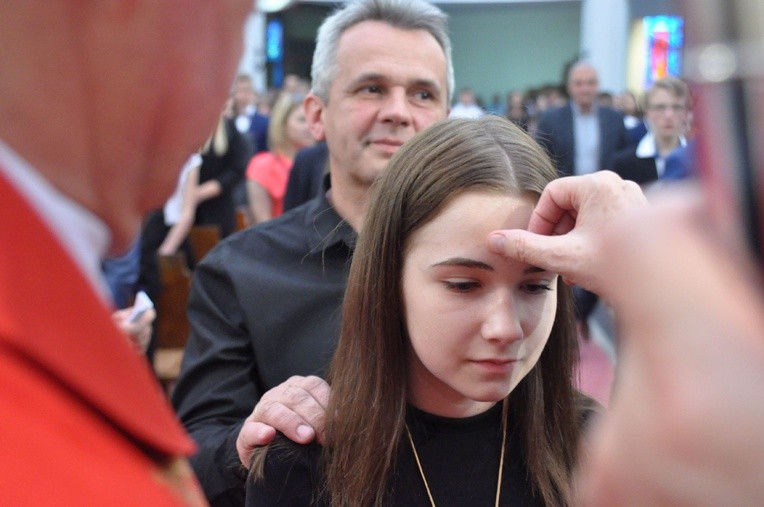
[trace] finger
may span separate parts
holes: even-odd
[[[576,224],[576,216],[575,212],[565,212],[559,219],[555,225],[551,235],[564,235],[573,230]]]
[[[156,318],[157,315],[155,310],[153,308],[149,308],[143,313],[135,323],[142,328],[146,328],[150,327]]]
[[[329,404],[330,392],[330,388],[328,384],[324,379],[314,376],[305,377],[304,383],[304,387],[316,404],[321,407],[321,411],[300,414],[308,420],[316,435],[318,442],[323,444],[326,421],[326,416]]]
[[[300,403],[299,413],[292,408],[278,401],[263,398],[257,405],[253,413],[252,420],[269,426],[282,433],[292,441],[303,444],[311,442],[316,437],[316,433],[310,421],[311,420],[320,421],[326,411],[316,403],[312,408],[308,407],[312,403],[305,401]],[[303,417],[306,412],[313,414]]]
[[[121,326],[123,322],[125,322],[132,311],[132,307],[128,307],[128,308],[117,310],[112,313],[112,319],[115,324]]]
[[[514,260],[560,274],[569,279],[577,278],[571,270],[570,252],[573,248],[573,241],[570,237],[538,235],[524,230],[500,230],[489,233],[489,248],[494,252]]]
[[[306,443],[312,440],[317,434],[321,437],[325,425],[326,413],[329,397],[329,386],[324,380],[314,376],[306,377],[299,377],[295,376],[266,393],[253,411],[253,420],[265,423],[279,430],[292,440],[301,443]]]
[[[328,406],[330,394],[330,388],[327,382],[322,378],[315,376],[308,376],[306,377],[292,377],[291,380],[293,380],[309,393],[313,399],[325,408]]]
[[[149,346],[151,340],[152,332],[152,327],[150,323],[135,336],[135,342],[139,352],[142,354],[145,354]]]
[[[249,469],[255,447],[267,445],[272,441],[276,434],[276,430],[268,425],[254,421],[248,419],[242,427],[237,438],[236,445],[238,455],[242,465]]]
[[[567,177],[557,179],[549,183],[542,193],[530,219],[528,227],[529,231],[539,234],[549,235],[554,233],[561,234],[570,229],[559,232],[555,231],[562,220],[569,224],[578,210],[581,195],[592,184],[584,178],[580,177]]]

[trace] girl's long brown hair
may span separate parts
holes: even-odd
[[[403,315],[401,283],[403,261],[411,234],[433,219],[456,195],[471,190],[537,197],[557,173],[548,156],[525,132],[500,117],[485,117],[478,120],[445,120],[435,124],[404,145],[390,161],[386,171],[374,185],[373,194],[353,260],[344,303],[341,337],[328,375],[332,386],[323,463],[327,475],[326,492],[333,506],[383,505],[404,429],[406,409],[406,364],[408,338]],[[559,283],[557,315],[551,335],[538,363],[511,393],[511,408],[515,417],[522,450],[534,491],[549,506],[569,503],[569,487],[581,426],[572,376],[577,350],[570,289]]]

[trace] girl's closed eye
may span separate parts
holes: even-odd
[[[549,282],[537,282],[533,283],[526,283],[522,285],[523,290],[531,294],[542,294],[548,291],[552,291],[554,289]]]
[[[462,293],[466,293],[474,290],[480,287],[480,283],[476,280],[460,279],[452,279],[448,280],[444,280],[443,283],[447,289],[456,292]]]

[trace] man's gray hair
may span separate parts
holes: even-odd
[[[318,31],[311,72],[312,82],[312,92],[324,101],[328,101],[330,86],[337,73],[337,64],[336,59],[342,34],[348,29],[364,21],[380,21],[396,28],[407,30],[424,30],[431,34],[442,48],[446,59],[447,69],[447,96],[450,103],[454,87],[454,76],[451,52],[451,45],[447,30],[447,15],[433,5],[422,0],[358,0],[352,1],[325,19]]]

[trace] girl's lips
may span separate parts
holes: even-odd
[[[517,359],[482,359],[480,360],[473,360],[472,362],[482,369],[483,369],[491,373],[509,373],[513,369]]]

